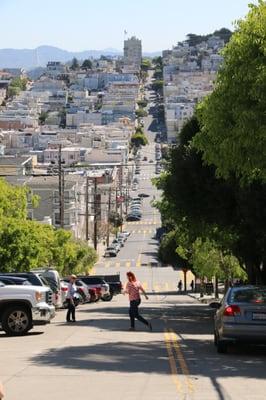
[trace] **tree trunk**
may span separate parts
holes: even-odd
[[[214,278],[215,282],[213,283],[215,283],[214,294],[216,299],[220,298],[219,297],[218,284],[218,279],[217,274]]]

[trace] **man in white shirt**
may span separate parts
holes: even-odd
[[[76,292],[76,287],[75,282],[77,278],[76,275],[71,275],[70,277],[70,281],[69,281],[67,294],[66,298],[68,305],[68,309],[66,317],[66,321],[69,322],[76,322],[75,315],[75,310],[74,295]],[[72,319],[69,318],[72,317]]]

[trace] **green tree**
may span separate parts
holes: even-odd
[[[136,133],[132,135],[131,140],[131,144],[136,147],[144,146],[148,144],[148,140],[147,138],[144,134],[140,133]]]
[[[157,187],[163,191],[162,201],[156,204],[161,211],[163,224],[168,230],[178,229],[176,236],[177,250],[180,256],[190,261],[193,253],[193,245],[199,237],[205,242],[207,239],[218,245],[222,254],[235,256],[248,275],[250,282],[255,283],[261,283],[266,282],[266,269],[260,267],[265,265],[266,255],[266,234],[265,230],[266,218],[266,210],[264,205],[266,196],[266,185],[258,182],[252,184],[247,187],[240,186],[239,181],[233,177],[229,180],[220,179],[216,178],[216,171],[214,167],[205,165],[201,155],[190,145],[200,128],[197,118],[193,117],[184,127],[180,134],[180,145],[172,149],[167,166],[167,171],[155,181]]]
[[[140,108],[144,108],[147,107],[148,103],[149,102],[145,99],[141,100],[138,100],[137,103]]]
[[[152,61],[152,62],[155,66],[156,67],[162,69],[163,65],[163,61],[162,56],[157,56],[159,57],[154,57]]]
[[[48,116],[48,112],[42,111],[41,112],[39,116],[39,121],[40,125],[44,125],[45,123],[45,121]]]
[[[138,108],[135,112],[135,113],[138,118],[142,118],[146,116],[147,116],[147,111],[140,107],[141,108]]]
[[[148,71],[151,67],[151,60],[146,58],[144,58],[143,60],[142,58],[141,66],[141,70],[144,71]]]
[[[50,226],[41,224],[34,221],[25,220],[23,219],[2,217],[0,220],[0,263],[2,272],[19,271],[28,271],[34,268],[42,267],[49,264],[51,257],[50,247],[53,242],[53,231]]]
[[[81,67],[81,69],[86,69],[84,70],[91,69],[92,69],[92,61],[89,59],[85,59],[82,64]]]
[[[26,219],[27,213],[27,195],[30,194],[29,190],[25,187],[18,187],[9,185],[4,179],[0,179],[0,217],[9,217],[22,219]]]
[[[257,5],[250,5],[250,11],[245,19],[238,22],[236,30],[223,52],[224,60],[223,65],[218,74],[215,89],[203,102],[198,110],[201,127],[193,142],[195,147],[202,152],[204,161],[216,166],[218,175],[228,179],[232,173],[244,182],[256,180],[266,181],[266,121],[265,117],[266,101],[266,60],[265,56],[266,40],[265,30],[266,22],[266,4],[263,0]]]
[[[25,187],[22,188],[9,185],[6,181],[0,179],[0,261],[1,271],[5,272],[14,271],[28,271],[33,268],[52,266],[58,269],[62,274],[73,273],[79,273],[90,269],[97,259],[97,254],[92,248],[88,247],[86,243],[74,240],[71,233],[64,230],[54,230],[53,227],[39,223],[35,221],[27,220],[27,201],[30,200],[33,207],[37,205],[37,200],[36,196],[32,196],[30,190]]]
[[[118,212],[111,212],[109,216],[109,222],[114,226],[112,227],[116,228],[120,227],[123,223],[123,219]]]
[[[78,61],[76,57],[75,56],[72,60],[72,62],[70,68],[70,69],[74,70],[74,71],[79,69],[79,65]]]
[[[162,92],[163,87],[164,83],[164,81],[162,80],[155,80],[152,84],[152,89],[157,92]]]

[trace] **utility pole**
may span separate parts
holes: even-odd
[[[88,206],[89,200],[88,190],[89,184],[89,178],[87,175],[86,180],[86,184],[85,201],[85,219],[86,237],[86,241],[90,240],[89,239],[89,226],[88,222],[89,212],[89,204]]]
[[[58,167],[59,185],[58,189],[59,193],[59,204],[60,222],[60,226],[63,230],[64,226],[64,173],[62,169],[62,146],[60,143],[59,147],[58,158]]]
[[[108,200],[108,204],[107,219],[108,217],[107,226],[107,246],[109,246],[110,227],[110,222],[109,218],[110,220],[111,204],[111,186],[109,189]]]
[[[97,177],[95,177],[94,180],[94,249],[97,250],[97,216],[98,211],[97,196]]]
[[[120,217],[123,222],[123,200],[122,202],[123,196],[122,190],[123,188],[123,166],[121,166],[121,172],[120,189]],[[124,231],[123,230],[123,223],[120,227],[120,232]]]
[[[117,198],[118,194],[118,190],[116,186],[115,192],[115,196],[116,198],[115,199],[116,213],[118,213],[118,202]]]

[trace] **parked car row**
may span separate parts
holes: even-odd
[[[8,335],[17,336],[21,336],[25,334],[36,325],[48,324],[55,315],[55,308],[59,308],[59,303],[62,307],[66,306],[66,300],[69,278],[60,279],[58,272],[56,270],[49,269],[32,272],[6,273],[0,273],[0,326]],[[109,279],[108,275],[106,276],[79,276],[76,282],[77,290],[74,300],[77,305],[81,303],[97,301],[101,299],[104,301],[110,301],[114,295],[121,293],[122,287],[120,279],[120,275],[111,275]],[[44,275],[48,276],[49,280],[45,280]],[[60,299],[60,303],[55,295],[56,293]],[[110,284],[106,282],[110,279]]]
[[[104,255],[104,257],[116,257],[118,253],[124,245],[127,238],[130,234],[129,232],[123,231],[125,232],[120,232],[116,238],[113,241],[106,249]]]
[[[155,146],[155,157],[156,161],[155,168],[155,174],[160,174],[161,170],[162,170],[160,161],[162,157],[161,148],[161,147],[160,143],[156,143]]]

